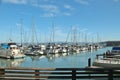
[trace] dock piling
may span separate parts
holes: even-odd
[[[88,67],[91,67],[91,58],[89,58],[88,61]]]
[[[109,70],[108,79],[109,80],[113,80],[113,70]]]
[[[39,70],[35,70],[36,73],[35,74],[36,77],[39,77]],[[34,80],[38,80],[40,79],[36,79]]]
[[[6,69],[0,69],[0,80],[4,80],[5,70]]]
[[[72,71],[72,80],[76,80],[76,70],[74,68]]]

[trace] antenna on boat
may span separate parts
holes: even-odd
[[[12,42],[12,39],[10,37],[9,41]]]
[[[12,35],[13,37],[12,32],[12,27],[10,27],[10,36],[8,40],[10,41],[8,42],[12,42]]]

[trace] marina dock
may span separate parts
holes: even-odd
[[[120,0],[0,0],[0,58],[0,80],[120,80],[120,22]]]

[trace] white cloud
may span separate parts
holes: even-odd
[[[42,0],[46,2],[50,0]]]
[[[26,4],[28,0],[2,0],[2,2],[7,3],[20,4]]]
[[[57,1],[55,0],[43,0],[44,2],[55,3]]]
[[[64,8],[71,10],[75,9],[70,5],[64,5]]]
[[[67,36],[67,34],[66,30],[61,28],[61,26],[57,27],[55,27],[55,35],[56,39],[54,40],[59,41],[65,41]],[[59,37],[58,38],[58,36],[59,36]]]
[[[40,8],[44,11],[45,11],[43,15],[40,16],[43,17],[48,17],[61,16],[62,15],[63,17],[63,15],[67,16],[71,16],[71,12],[63,12],[65,11],[62,12],[59,7],[60,6],[52,5],[42,5],[34,3],[35,4],[31,4],[34,6]],[[71,10],[73,10],[73,8],[69,5],[64,5],[64,8]]]
[[[112,0],[115,2],[119,2],[120,0]]]
[[[90,4],[85,0],[75,0],[76,2],[80,4],[86,5]]]
[[[42,15],[40,16],[42,17],[52,17],[57,16],[53,13],[46,13]]]
[[[40,16],[43,17],[51,17],[55,16],[60,13],[59,7],[55,5],[48,4],[44,4],[32,3],[32,6],[40,8],[42,11],[43,9],[44,14]]]
[[[63,15],[70,16],[71,16],[71,13],[68,12],[64,12]]]
[[[84,28],[79,31],[83,33],[84,33],[89,29],[86,28]]]
[[[59,13],[60,10],[59,10],[58,6],[54,5],[47,4],[43,5],[35,3],[32,3],[32,6],[38,7],[45,11],[53,13]]]
[[[54,5],[39,5],[39,7],[46,11],[54,13],[58,13],[59,11],[58,7]]]
[[[56,0],[2,0],[3,3],[7,3],[18,4],[27,4],[37,8],[41,8],[39,9],[43,11],[42,17],[49,17],[60,16],[64,16],[62,15],[67,16],[71,16],[71,12],[70,11],[74,9],[71,5],[66,4],[64,5],[63,3],[63,7],[58,6],[60,5],[51,4],[54,2],[55,4]],[[68,12],[64,11],[66,12],[62,11],[62,7],[63,8],[69,11],[70,12]]]

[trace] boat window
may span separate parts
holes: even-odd
[[[15,47],[12,48],[15,49]]]
[[[112,53],[116,53],[118,51],[112,51]]]

